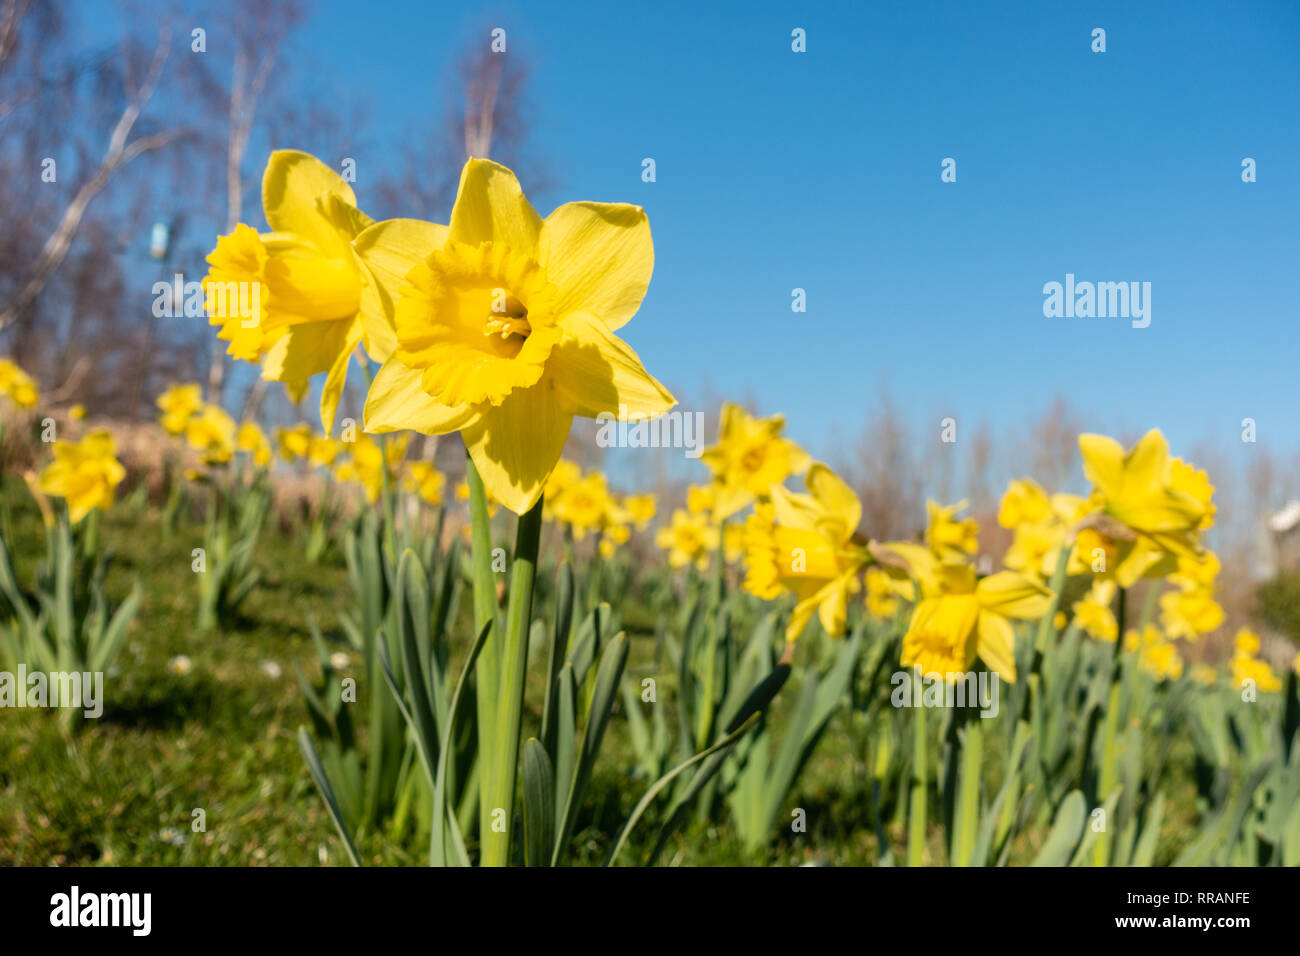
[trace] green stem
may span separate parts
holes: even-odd
[[[494,827],[484,834],[482,866],[503,866],[509,863],[510,833],[513,825],[515,790],[526,677],[533,590],[537,565],[542,517],[542,502],[540,498],[530,510],[519,518],[507,609],[504,651],[497,699],[496,734],[490,781],[486,801],[492,815],[499,814],[501,829]]]
[[[466,458],[466,478],[470,493],[474,613],[476,633],[480,633],[491,620],[492,630],[475,664],[475,695],[479,752],[485,755],[495,739],[493,730],[497,692],[500,646],[495,576],[492,571],[492,551],[491,530],[484,485],[471,458]],[[486,798],[480,800],[479,811],[480,835],[491,833],[491,807]],[[480,794],[487,795],[492,761],[482,759],[479,781]]]
[[[926,751],[926,716],[923,701],[924,688],[919,676],[914,674],[913,705],[914,731],[910,798],[909,803],[907,864],[913,867],[922,866],[926,833],[926,790],[927,782]]]

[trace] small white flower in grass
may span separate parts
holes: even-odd
[[[167,663],[167,670],[174,674],[182,676],[189,674],[193,667],[191,659],[187,656],[182,654],[172,657]]]
[[[330,657],[330,664],[336,670],[345,670],[350,664],[350,658],[345,652],[335,652]]]
[[[266,660],[261,663],[260,668],[264,674],[273,680],[279,680],[283,673],[281,666],[277,662],[270,660]]]

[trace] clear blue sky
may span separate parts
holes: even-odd
[[[561,2],[479,5],[324,0],[294,41],[292,81],[320,103],[337,97],[365,108],[380,141],[438,124],[452,64],[468,38],[498,24],[532,65],[532,145],[554,180],[539,211],[571,199],[635,202],[647,208],[656,244],[656,270],[644,307],[623,333],[653,372],[681,393],[753,396],[763,411],[785,411],[792,435],[823,456],[834,434],[853,435],[885,384],[902,412],[928,421],[942,413],[1003,429],[1030,420],[1059,392],[1097,429],[1129,433],[1159,424],[1178,447],[1197,440],[1236,441],[1242,417],[1257,419],[1261,440],[1288,450],[1300,445],[1296,324],[1300,287],[1300,2],[1157,2],[631,3]],[[1152,283],[1152,325],[1138,331],[1123,319],[1044,319],[1042,286],[1070,272],[1081,279]],[[957,183],[940,183],[940,162],[957,159]],[[807,314],[790,312],[794,287],[807,289]],[[1241,182],[1242,158],[1257,160],[1258,182]],[[790,51],[794,27],[807,30],[807,53]],[[1106,53],[1090,51],[1092,28],[1106,29]],[[641,159],[657,162],[657,183],[641,182]]]

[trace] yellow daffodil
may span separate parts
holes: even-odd
[[[828,635],[841,636],[846,629],[848,598],[861,587],[856,576],[872,560],[866,544],[855,532],[861,517],[861,504],[856,494],[824,464],[812,463],[805,477],[808,494],[792,493],[779,484],[770,488],[770,501],[758,503],[745,525],[746,591],[768,600],[788,591],[799,599],[786,630],[787,641],[797,639],[815,611]]]
[[[404,485],[407,490],[417,495],[421,500],[430,505],[437,506],[442,503],[443,477],[431,463],[417,461],[409,463],[407,475],[404,480]]]
[[[189,421],[203,406],[201,387],[197,382],[178,385],[172,385],[156,399],[156,404],[161,413],[160,422],[167,433],[173,436],[179,436],[183,434]]]
[[[1006,681],[1016,681],[1013,619],[1036,619],[1049,609],[1052,593],[1033,578],[1011,571],[1001,571],[978,580],[972,567],[964,564],[942,563],[923,588],[924,597],[915,608],[903,644],[901,665],[918,668],[925,674],[938,673],[950,681],[971,669],[977,657]]]
[[[674,509],[670,525],[659,529],[655,538],[658,546],[668,551],[669,565],[676,570],[692,564],[701,569],[707,568],[713,554],[717,549],[718,541],[716,528],[710,526],[703,516],[688,514],[684,509]]]
[[[230,235],[221,237],[208,260],[212,269],[204,282],[212,323],[221,326],[219,337],[231,343],[229,350],[235,357],[263,363],[262,378],[285,383],[295,400],[300,399],[311,376],[327,372],[320,403],[322,427],[330,433],[353,351],[361,344],[375,361],[387,360],[397,342],[381,292],[354,251],[353,240],[374,222],[358,209],[352,188],[339,174],[314,157],[291,149],[272,152],[262,182],[263,209],[271,232],[261,236],[242,223]],[[259,310],[256,322],[241,309],[230,309],[231,296],[242,295],[241,303],[252,303],[248,288],[255,287]],[[224,309],[215,304],[224,295]]]
[[[1161,624],[1168,636],[1173,639],[1182,638],[1194,641],[1218,628],[1225,619],[1224,611],[1207,588],[1198,587],[1190,589],[1166,592],[1160,596]]]
[[[703,450],[701,460],[713,475],[712,492],[715,500],[709,506],[718,520],[724,520],[754,501],[767,499],[771,488],[781,484],[792,475],[804,474],[810,463],[809,456],[793,442],[782,437],[785,416],[777,415],[764,419],[755,418],[737,405],[725,402],[721,410],[718,443]]]
[[[1086,476],[1095,485],[1088,502],[1091,513],[1079,535],[1078,548],[1086,561],[1088,552],[1104,551],[1107,558],[1106,572],[1114,575],[1122,587],[1130,587],[1139,577],[1164,575],[1176,556],[1195,557],[1200,553],[1197,532],[1211,516],[1209,499],[1212,489],[1202,475],[1169,455],[1167,442],[1160,431],[1152,429],[1127,453],[1119,443],[1103,435],[1085,434],[1078,439]]]
[[[69,418],[74,421],[83,421],[88,411],[83,404],[77,403],[70,407],[68,411]]]
[[[237,427],[232,417],[220,407],[209,403],[204,405],[186,424],[185,435],[187,443],[200,453],[206,464],[222,464],[230,461],[236,448]]]
[[[867,568],[864,578],[866,589],[866,608],[873,617],[880,619],[891,619],[895,617],[900,607],[900,600],[894,583],[887,572],[878,567]]]
[[[578,482],[581,477],[581,469],[579,465],[567,459],[561,458],[557,462],[546,482],[544,493],[547,505],[551,505],[556,497],[567,488]]]
[[[321,467],[329,467],[343,452],[344,444],[325,435],[313,434],[309,440],[306,457],[311,465]]]
[[[559,493],[553,504],[553,513],[556,520],[571,527],[575,540],[583,540],[588,533],[601,531],[609,522],[611,513],[616,507],[608,488],[605,476],[599,472],[591,472],[570,484]]]
[[[491,161],[473,158],[465,165],[448,227],[412,220],[382,221],[358,236],[356,248],[372,272],[396,328],[396,349],[375,377],[366,400],[365,426],[372,433],[408,429],[432,435],[460,431],[486,487],[509,509],[521,515],[536,503],[568,437],[573,417],[607,414],[634,418],[659,416],[675,403],[668,391],[647,372],[633,350],[614,334],[638,310],[653,269],[653,247],[644,211],[638,206],[582,202],[562,205],[543,221],[526,199],[513,172]]]
[[[926,533],[926,543],[941,560],[961,560],[977,551],[978,524],[973,518],[957,519],[956,515],[970,505],[965,499],[949,506],[942,506],[933,501],[927,501],[928,523]]]
[[[1007,568],[1044,579],[1050,579],[1057,566],[1061,548],[1072,545],[1075,525],[1088,513],[1086,501],[1080,496],[1058,493],[1046,497],[1047,509],[1037,521],[1022,520],[1014,526],[1013,539],[1002,560]],[[1018,482],[1013,482],[1000,508],[999,522],[1005,525],[1004,519],[1021,518],[1039,512],[1031,490],[1021,490],[1018,497],[1014,491]],[[1091,567],[1083,562],[1078,547],[1072,547],[1066,570],[1072,574],[1090,573]]]
[[[1176,680],[1183,674],[1183,662],[1175,645],[1169,641],[1161,631],[1153,625],[1148,625],[1140,634],[1135,630],[1128,631],[1125,636],[1125,648],[1130,651],[1139,650],[1138,664],[1141,669],[1159,681]]]
[[[45,494],[66,499],[70,519],[75,525],[96,508],[105,509],[113,502],[116,488],[125,477],[125,470],[115,456],[115,446],[111,435],[104,429],[91,430],[80,442],[55,442],[54,447],[55,460],[47,466],[40,476],[38,487]]]
[[[0,358],[0,396],[6,396],[21,408],[33,408],[39,400],[39,389],[34,379],[9,358]]]
[[[306,458],[310,449],[312,438],[312,429],[307,423],[300,423],[292,428],[279,427],[275,431],[276,441],[281,458],[290,462]]]
[[[1234,654],[1231,660],[1232,682],[1235,688],[1242,689],[1246,681],[1252,681],[1256,689],[1265,692],[1279,692],[1282,687],[1281,681],[1268,663],[1257,657],[1261,644],[1259,636],[1253,631],[1247,628],[1240,628],[1234,638]]]
[[[238,449],[247,452],[256,466],[262,468],[268,467],[272,459],[272,450],[270,442],[263,430],[254,422],[248,421],[240,425],[236,438],[236,445]]]
[[[409,436],[399,436],[388,441],[385,449],[381,449],[379,443],[365,433],[356,435],[356,440],[349,445],[350,459],[335,467],[335,477],[342,481],[358,482],[363,488],[367,502],[372,503],[377,500],[383,488],[386,474],[392,474],[405,457]]]
[[[1030,478],[1011,480],[1000,502],[997,520],[1001,528],[1014,529],[1025,524],[1036,524],[1047,519],[1051,511],[1051,505],[1047,494],[1042,487]]]
[[[655,494],[628,495],[623,501],[622,506],[627,515],[629,520],[639,531],[645,529],[653,519],[656,513],[657,501]]]
[[[1114,581],[1106,579],[1097,579],[1082,600],[1073,603],[1072,610],[1076,625],[1086,633],[1096,639],[1112,643],[1118,639],[1118,622],[1112,609],[1116,588]]]

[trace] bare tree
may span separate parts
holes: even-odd
[[[107,148],[95,172],[78,190],[63,212],[58,224],[46,241],[16,293],[0,310],[0,332],[14,322],[19,314],[33,302],[65,259],[90,204],[120,168],[144,153],[161,148],[176,139],[182,130],[166,130],[134,139],[130,138],[142,109],[155,92],[168,56],[170,29],[165,23],[160,29],[154,54],[142,81],[137,86],[132,83],[133,68],[129,54],[123,51],[123,71],[128,90],[127,102],[111,134]]]

